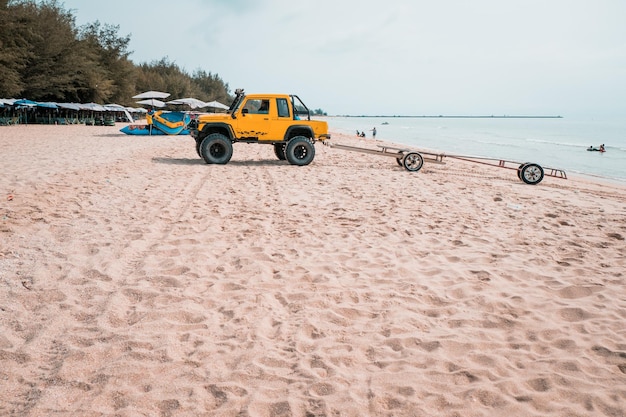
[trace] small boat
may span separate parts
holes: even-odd
[[[119,130],[122,132],[129,135],[188,135],[190,131],[186,128],[192,118],[188,113],[182,112],[174,112],[159,111],[152,113],[148,113],[146,118],[147,124],[143,125],[129,125]]]
[[[145,136],[170,135],[157,128],[152,125],[143,124],[143,125],[134,124],[130,124],[119,130],[124,133],[128,135]],[[189,135],[190,131],[187,129],[182,129],[178,135]]]

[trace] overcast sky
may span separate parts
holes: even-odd
[[[470,114],[474,115],[531,114],[574,116],[626,115],[626,0],[620,0],[196,0],[106,1],[62,0],[64,7],[75,15],[77,25],[98,21],[119,26],[119,36],[131,35],[131,58],[135,63],[151,62],[165,57],[190,73],[199,68],[217,75],[229,85],[231,93],[238,87],[257,93],[295,93],[312,109],[320,108],[332,115],[432,115]]]

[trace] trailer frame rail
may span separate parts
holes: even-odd
[[[330,147],[348,151],[391,157],[395,158],[398,164],[411,172],[416,172],[420,170],[425,162],[437,164],[445,164],[444,158],[449,158],[506,169],[516,170],[518,178],[526,184],[535,185],[542,181],[545,176],[566,179],[568,178],[564,170],[555,168],[543,167],[536,163],[526,162],[522,163],[503,159],[464,155],[459,155],[449,154],[413,149],[406,147],[400,147],[385,145],[377,145],[378,149],[367,148],[337,143],[326,141],[325,144]]]

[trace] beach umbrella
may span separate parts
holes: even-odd
[[[149,98],[151,99],[140,100],[142,101],[137,101],[138,104],[142,104],[147,105],[154,107],[165,107],[166,104],[162,101],[155,98]]]
[[[132,98],[137,99],[148,99],[155,98],[153,99],[166,98],[170,96],[170,94],[169,93],[156,91],[146,91],[148,92],[141,93],[132,97]]]
[[[210,101],[212,102],[205,103],[207,107],[220,109],[227,110],[229,109],[229,106],[227,106],[217,101]]]
[[[105,104],[103,107],[108,111],[124,111],[125,109],[124,107],[118,104]]]
[[[206,107],[207,103],[195,98],[180,98],[182,99],[178,99],[167,102],[167,104],[184,105],[188,105],[191,109]]]
[[[140,108],[126,107],[126,110],[130,112],[131,113],[147,113],[147,110],[143,108]]]

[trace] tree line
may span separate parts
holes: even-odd
[[[174,98],[194,97],[204,101],[216,100],[228,104],[231,100],[227,85],[218,75],[199,69],[190,74],[166,58],[148,63],[135,64],[129,58],[129,48],[130,36],[119,36],[119,26],[102,24],[98,21],[77,27],[72,13],[66,10],[55,0],[40,1],[30,0],[0,0],[0,98],[27,98],[35,101],[116,103],[127,106],[135,106],[132,96],[140,92],[153,90],[170,92]]]

